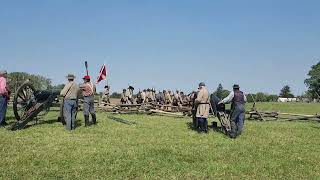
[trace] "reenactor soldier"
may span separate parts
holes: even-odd
[[[189,104],[188,103],[188,99],[186,95],[185,96],[184,92],[181,91],[180,94],[181,101],[183,105]]]
[[[156,102],[156,91],[153,87],[152,92],[152,102]]]
[[[127,104],[128,99],[127,98],[126,93],[126,89],[123,89],[123,91],[121,95],[121,101],[120,99],[121,103],[122,104]]]
[[[102,97],[102,101],[106,103],[109,103],[110,105],[110,87],[111,86],[107,85],[103,88],[105,89]]]
[[[158,91],[160,92],[157,94],[156,93],[156,98],[157,104],[162,105],[164,105],[164,98],[165,100],[163,92]]]
[[[60,94],[63,98],[64,99],[63,104],[63,112],[64,118],[66,122],[65,127],[68,130],[74,130],[76,127],[76,117],[78,106],[78,101],[79,89],[78,85],[74,82],[75,78],[76,77],[72,74],[70,74],[66,77],[68,81],[64,88],[62,90]]]
[[[131,86],[130,85],[126,91],[126,94],[125,94],[127,98],[127,103],[125,104],[133,104],[134,102],[133,95],[134,87]]]
[[[197,117],[196,116],[197,112],[197,108],[195,102],[195,101],[197,98],[198,92],[194,91],[193,92],[189,94],[189,96],[190,102],[189,102],[192,107],[192,114],[193,124],[193,128],[198,130],[199,129]]]
[[[146,91],[146,102],[149,103],[151,102],[151,93],[149,87]]]
[[[205,83],[201,82],[199,85],[199,91],[196,99],[195,100],[195,104],[197,108],[196,117],[198,122],[199,130],[200,133],[203,132],[207,133],[208,131],[208,123],[207,119],[209,116],[209,112],[210,108],[209,101],[210,103],[209,93],[205,86]]]
[[[164,91],[165,100],[165,104],[168,106],[172,106],[172,101],[173,103],[172,98],[170,92],[171,92],[169,89],[168,91]],[[166,110],[171,111],[172,108],[171,107],[167,107]]]
[[[245,104],[247,101],[247,99],[245,95],[241,90],[240,92],[240,86],[236,84],[233,87],[233,91],[224,99],[220,102],[218,103],[221,104],[232,103],[231,106],[231,121],[230,119],[231,127],[231,131],[230,136],[231,138],[235,138],[239,135],[241,135],[243,129],[245,118]]]
[[[142,104],[145,104],[146,102],[146,89],[144,89],[141,93]]]
[[[147,89],[146,98],[147,98],[147,102],[151,103],[155,102],[155,93],[153,89]]]
[[[79,87],[81,88],[84,100],[83,115],[84,113],[85,123],[85,127],[87,127],[90,125],[89,120],[89,114],[91,114],[92,120],[92,124],[96,124],[96,114],[94,106],[94,96],[96,92],[96,88],[94,84],[91,81],[90,76],[84,76],[83,79],[84,83]]]
[[[6,114],[8,101],[10,97],[10,91],[7,82],[7,72],[5,71],[1,71],[0,74],[0,127],[6,126],[8,124],[5,122],[6,118]]]

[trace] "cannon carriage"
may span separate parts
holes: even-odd
[[[32,84],[28,79],[27,81],[22,84],[17,90],[14,97],[13,102],[13,107],[14,115],[17,121],[17,122],[12,125],[10,129],[14,131],[17,130],[22,129],[30,122],[37,117],[45,115],[50,109],[50,107],[52,107],[54,101],[58,102],[58,100],[59,92],[47,91],[42,91],[36,90]]]

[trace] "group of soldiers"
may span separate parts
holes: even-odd
[[[177,90],[174,92],[170,90],[164,90],[156,93],[155,89],[144,89],[143,91],[139,91],[135,98],[133,94],[134,89],[131,85],[127,89],[123,89],[120,100],[121,104],[153,104],[163,106],[163,110],[171,111],[172,107],[178,107],[187,106],[192,107],[192,109],[194,120],[194,128],[200,133],[208,133],[208,122],[209,112],[213,110],[215,104],[217,105],[231,103],[230,123],[231,127],[231,131],[229,134],[231,138],[235,138],[242,133],[244,123],[245,115],[245,109],[246,97],[242,91],[240,91],[240,85],[233,85],[233,90],[226,99],[221,100],[213,95],[210,96],[210,94],[207,89],[205,83],[201,82],[199,85],[198,90],[193,92],[189,94],[185,94],[184,92]],[[109,94],[109,89],[107,89],[105,94]]]
[[[65,128],[68,130],[74,130],[76,127],[76,119],[78,108],[78,100],[80,96],[80,93],[82,93],[84,103],[83,107],[83,111],[85,122],[85,127],[87,127],[91,125],[92,124],[96,124],[97,120],[95,111],[94,106],[94,96],[96,91],[96,87],[95,86],[91,81],[91,80],[90,76],[84,76],[83,79],[83,83],[79,85],[75,82],[76,77],[72,74],[70,74],[66,77],[68,81],[65,86],[62,90],[60,94],[63,98],[63,113],[66,124],[65,123]],[[90,120],[89,115],[91,114],[92,119],[92,123],[91,124],[89,120]]]
[[[166,90],[160,91],[157,94],[155,89],[145,89],[141,91],[140,91],[134,96],[133,92],[134,88],[130,85],[127,89],[123,89],[123,91],[121,95],[120,102],[122,104],[150,104],[165,105],[178,106],[187,105],[191,105],[191,101],[192,93],[188,95],[185,95],[185,93],[181,91],[177,90],[174,92],[170,90]],[[106,99],[110,99],[108,98],[103,98],[103,99],[106,103]],[[107,92],[107,90],[104,91]]]

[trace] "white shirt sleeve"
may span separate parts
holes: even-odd
[[[234,92],[233,91],[231,92],[230,93],[226,98],[221,101],[221,102],[225,104],[229,103],[233,100],[234,96]]]

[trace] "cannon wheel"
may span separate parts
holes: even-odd
[[[35,90],[31,82],[29,81],[27,81],[21,85],[18,89],[15,94],[13,103],[13,107],[15,118],[19,121],[24,114],[27,109],[27,104],[32,98],[33,95],[34,97]]]

